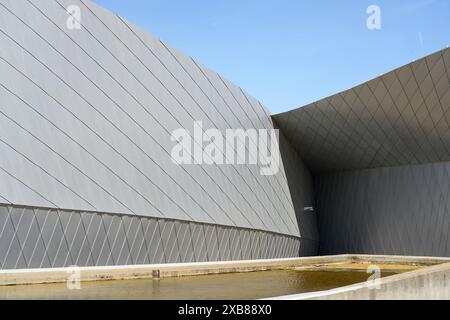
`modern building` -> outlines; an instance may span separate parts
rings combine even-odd
[[[302,108],[274,116],[257,100],[210,69],[128,22],[87,0],[0,0],[0,269],[137,264],[277,258],[334,253],[372,253],[449,256],[450,128],[450,50],[446,49],[349,90]],[[279,129],[280,168],[275,175],[262,175],[258,164],[175,164],[171,155],[174,144],[171,133],[180,128],[191,130],[199,120],[205,129]],[[245,148],[269,149],[270,145],[248,138]]]

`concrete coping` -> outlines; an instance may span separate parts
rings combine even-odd
[[[394,256],[366,255],[353,255],[346,254],[340,255],[276,259],[256,260],[213,262],[181,263],[142,265],[108,266],[49,268],[4,270],[0,270],[0,285],[12,285],[35,284],[67,282],[70,276],[77,272],[81,281],[118,280],[133,279],[158,278],[228,273],[291,269],[298,267],[324,264],[353,263],[360,262],[387,264],[400,264],[431,265],[450,262],[448,258]]]

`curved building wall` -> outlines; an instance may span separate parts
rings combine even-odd
[[[316,178],[317,209],[319,213],[320,247],[320,254],[356,253],[405,255],[414,256],[450,256],[450,162],[409,166],[370,169],[321,175]]]
[[[339,93],[298,109],[275,115],[274,119],[312,172],[316,174],[372,168],[400,166],[450,161],[450,48],[446,48],[387,73],[348,90]]]
[[[304,163],[302,159],[291,146],[284,134],[280,131],[279,143],[280,145],[280,152],[285,171],[290,192],[294,207],[297,214],[297,224],[303,240],[308,239],[309,246],[307,255],[311,255],[316,252],[318,246],[317,239],[320,239],[317,223],[317,215],[316,211],[309,211],[304,208],[315,208],[315,191],[313,187],[314,178]]]
[[[217,128],[223,132],[230,128],[272,129],[273,125],[268,110],[241,89],[189,57],[111,13],[86,0],[0,0],[0,203],[6,204],[1,209],[0,244],[1,252],[21,252],[25,255],[27,239],[39,239],[43,247],[34,253],[46,261],[53,261],[46,239],[59,229],[59,240],[72,234],[73,239],[87,239],[93,236],[83,217],[119,217],[126,231],[122,216],[133,221],[157,221],[136,240],[140,244],[162,223],[187,226],[215,226],[209,235],[219,244],[224,236],[219,230],[235,230],[241,245],[238,254],[222,255],[234,259],[253,257],[271,257],[270,251],[283,256],[315,253],[317,238],[314,221],[309,218],[308,227],[299,227],[303,210],[294,205],[283,164],[275,176],[262,176],[257,165],[176,165],[171,161],[172,131],[181,128],[193,131],[194,121],[202,121],[204,129]],[[178,247],[179,255],[171,253],[172,245],[181,239],[193,241],[197,233],[190,229],[189,236],[179,230],[164,248],[165,262],[182,261],[185,253],[194,261],[216,260],[210,256],[194,256],[184,248],[186,240]],[[75,4],[81,9],[81,29],[68,29],[66,8]],[[290,249],[280,250],[274,242],[253,239],[252,233],[292,242]],[[295,183],[305,199],[311,199],[311,178],[305,178]],[[102,264],[105,260],[95,260],[95,248],[90,247],[91,260],[73,259],[69,262],[81,265]],[[117,233],[117,246],[131,248],[127,232],[121,236]],[[109,237],[108,223],[104,223],[104,232],[94,236],[104,249],[105,237]],[[42,214],[62,222],[46,229]],[[244,237],[248,237],[257,252],[248,256]],[[13,258],[5,258],[1,267],[14,267]],[[69,219],[78,219],[82,224],[63,222],[61,212]],[[20,266],[36,266],[23,257]],[[139,260],[128,258],[125,263],[134,263]],[[65,239],[66,252],[71,242]],[[147,257],[145,262],[159,262]],[[117,265],[125,260],[115,259]],[[111,248],[111,255],[118,254]]]

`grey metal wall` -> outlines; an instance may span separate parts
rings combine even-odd
[[[313,177],[301,158],[291,146],[282,132],[280,131],[279,143],[281,155],[291,196],[296,213],[297,223],[302,239],[308,239],[316,243],[317,247],[319,247],[317,241],[320,237],[317,224],[317,212],[305,211],[305,208],[315,207],[315,198],[313,186]],[[314,253],[313,249],[310,253]]]
[[[307,255],[316,249],[316,243],[291,236],[255,230],[207,224],[130,215],[119,215],[106,213],[60,210],[61,209],[8,206],[0,205],[0,269],[35,268],[61,267],[74,265],[81,266],[175,263],[181,262],[242,260],[293,257],[299,254]]]
[[[257,165],[174,165],[169,154],[174,144],[169,138],[173,130],[180,128],[193,129],[194,121],[203,121],[204,129],[253,128],[273,129],[269,111],[241,89],[194,60],[115,15],[86,0],[0,0],[0,204],[143,216],[161,219],[170,219],[258,230],[302,238],[305,233],[305,241],[317,241],[317,234],[306,227],[316,228],[312,219],[299,230],[298,218],[303,213],[296,211],[283,165],[275,176],[262,176]],[[67,6],[76,4],[81,8],[81,30],[70,30],[67,26]],[[295,182],[308,199],[312,190],[310,178]]]
[[[315,180],[320,236],[320,254],[355,253],[433,256],[450,256],[450,162],[410,166],[371,169],[320,175]]]

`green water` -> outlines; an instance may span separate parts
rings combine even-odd
[[[56,284],[34,285],[6,286],[0,287],[0,299],[148,299],[255,299],[324,290],[366,281],[369,275],[364,272],[342,271],[337,272],[323,271],[303,271],[284,270],[280,271],[270,271],[211,275],[163,279],[159,281],[147,280],[130,280],[82,282],[80,290],[69,290],[65,283]],[[383,277],[394,273],[382,273]]]

